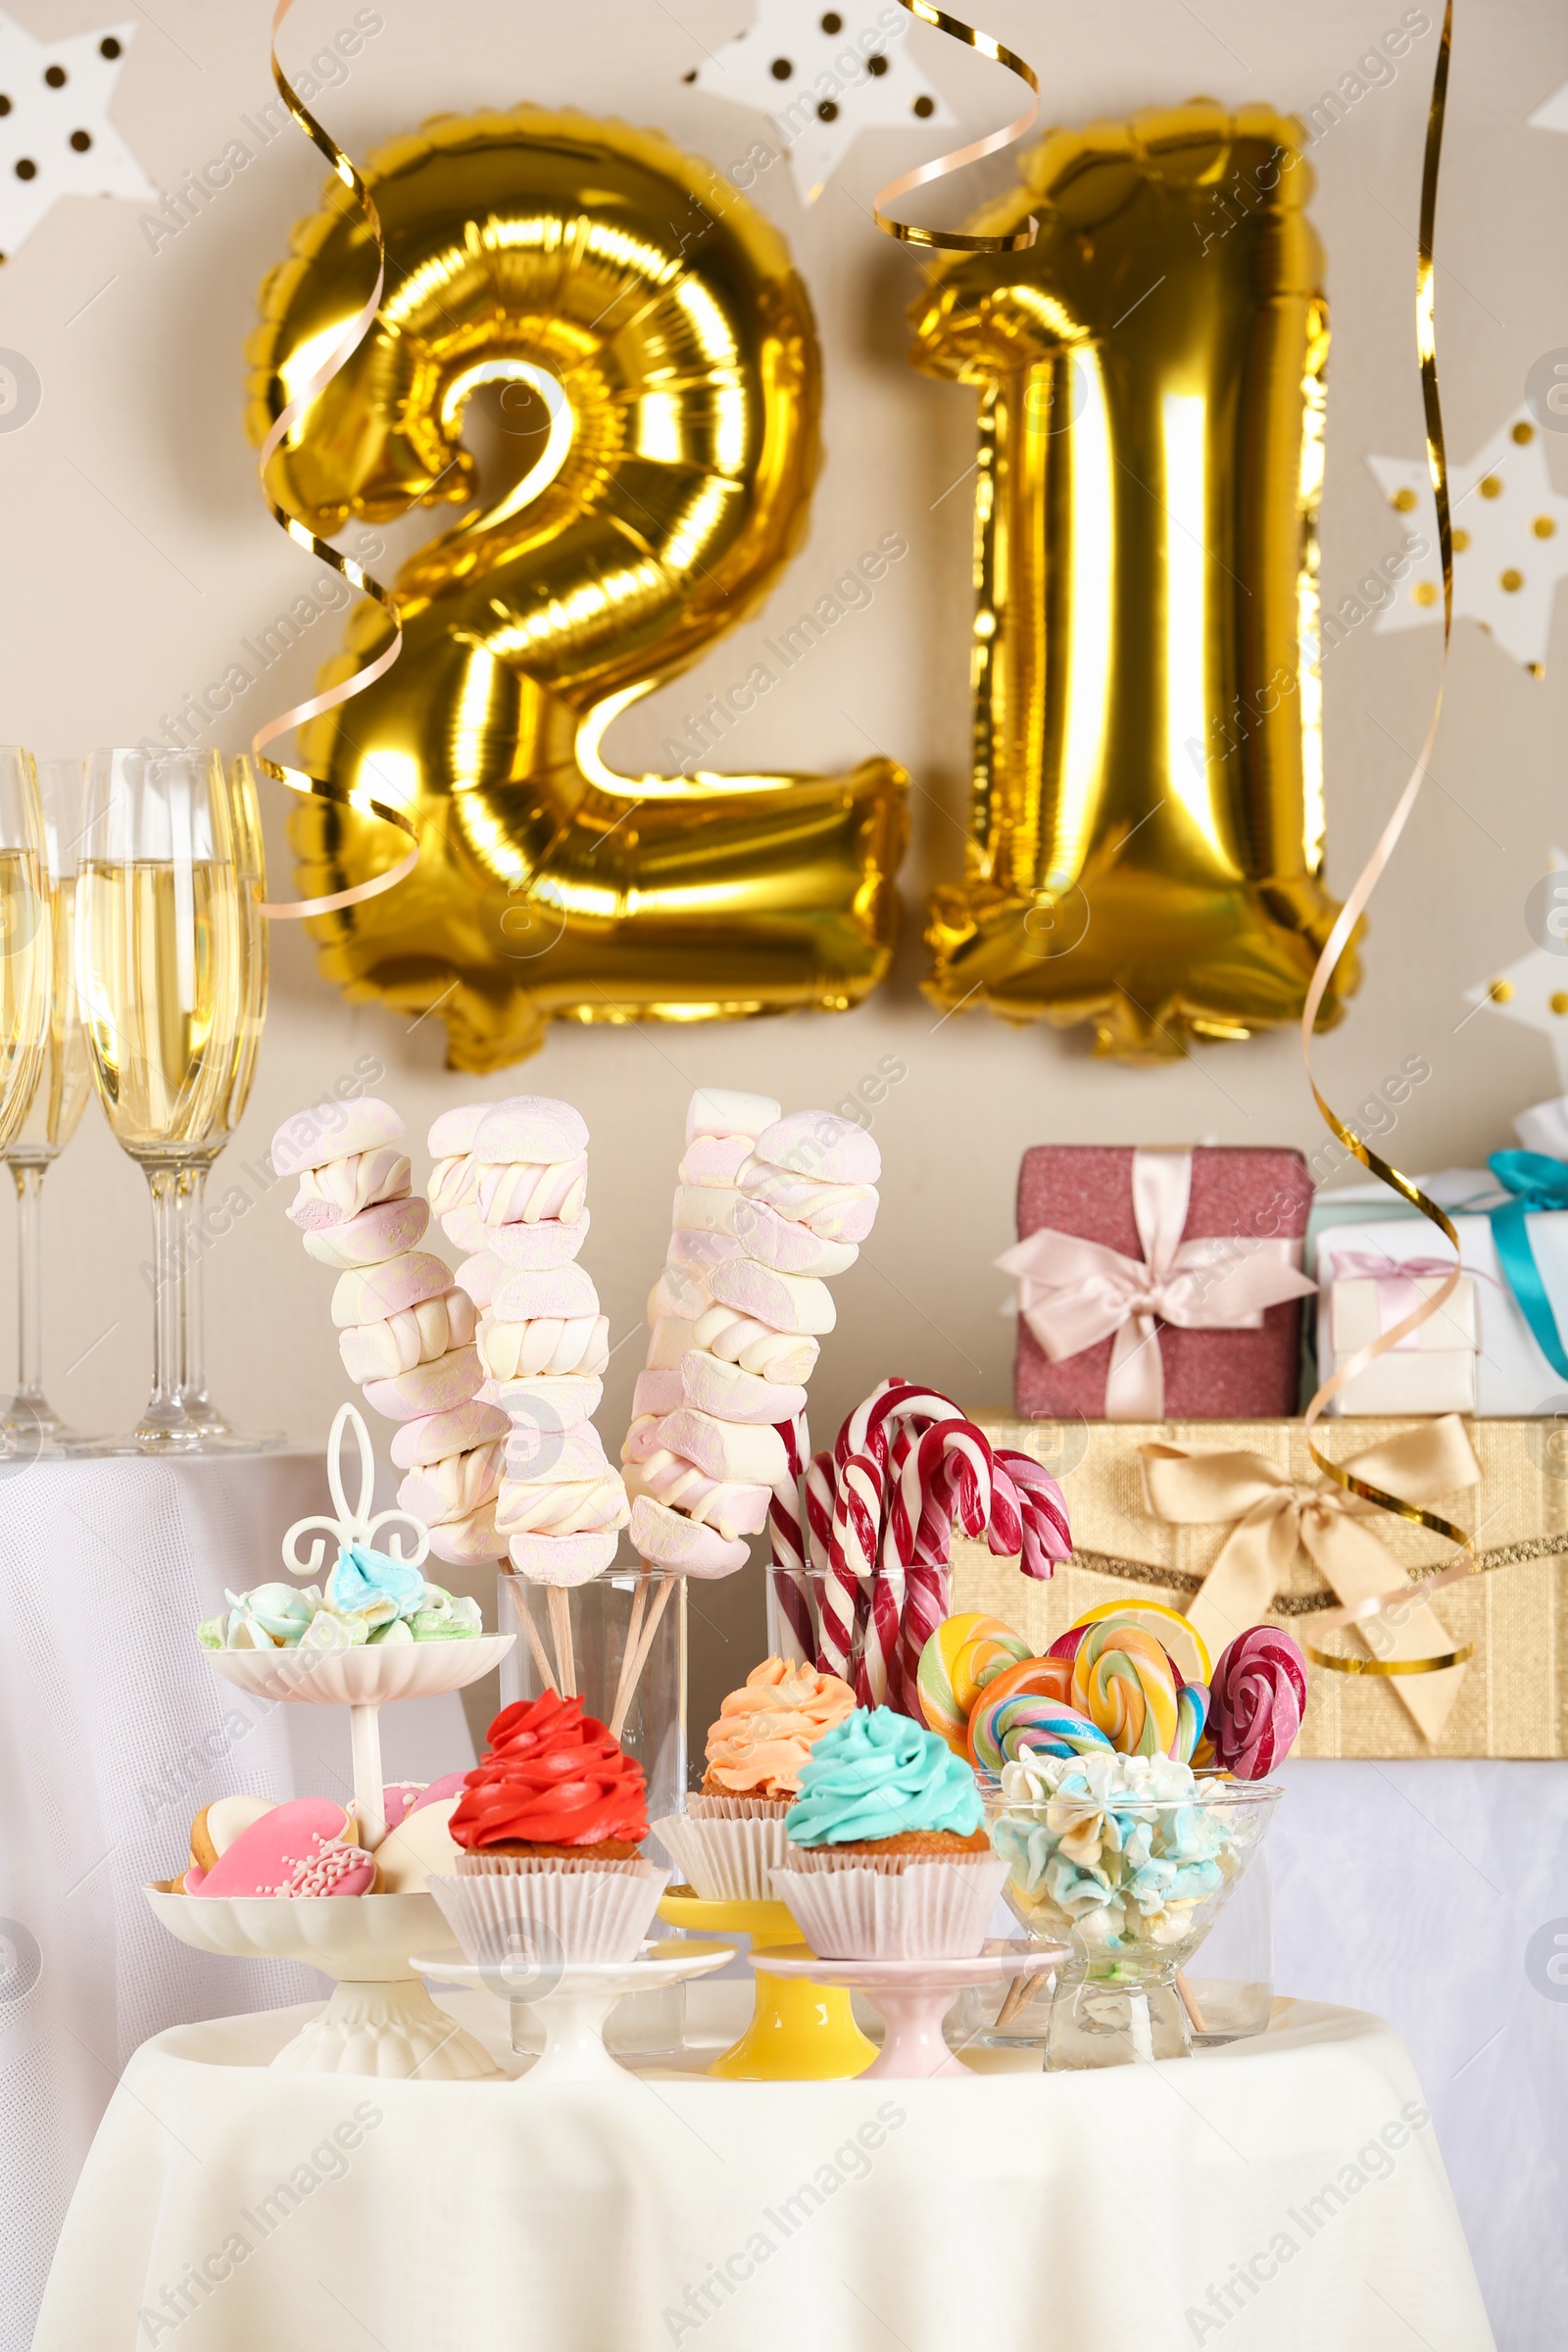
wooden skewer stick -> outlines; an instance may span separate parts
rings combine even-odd
[[[548,1588],[550,1620],[561,1694],[564,1697],[576,1693],[576,1679],[568,1592],[564,1588],[553,1585]]]
[[[1009,1986],[997,2018],[997,2030],[1002,2030],[1010,2025],[1052,1974],[1052,1970],[1040,1970],[1016,1976]]]
[[[618,1740],[659,1628],[660,1621],[677,1582],[673,1575],[665,1575],[657,1597],[647,1612],[630,1676],[622,1694],[617,1694],[615,1718],[609,1727],[612,1738]]]
[[[542,1642],[532,1620],[527,1598],[532,1588],[524,1581],[519,1579],[520,1589],[519,1601],[523,1628],[535,1664],[545,1688],[555,1695],[560,1695],[559,1688]]]
[[[1202,2034],[1208,2030],[1201,2010],[1182,1971],[1178,1970],[1175,1976],[1176,1987],[1192,2027],[1198,2034]]]
[[[612,1721],[617,1725],[623,1721],[630,1697],[630,1681],[652,1575],[647,1563],[642,1563],[631,1602],[621,1664],[613,1705]]]

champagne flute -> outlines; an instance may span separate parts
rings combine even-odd
[[[203,1159],[231,1083],[244,1004],[243,916],[228,784],[217,753],[182,752],[156,756],[119,749],[96,752],[90,761],[86,838],[76,890],[76,977],[94,1082],[115,1138],[147,1174],[153,1212],[154,1374],[148,1406],[128,1439],[89,1444],[88,1450],[180,1452],[220,1450],[179,1395],[185,1290],[179,1200],[179,1179]]]
[[[209,1148],[181,1173],[178,1189],[185,1292],[179,1392],[184,1404],[208,1437],[245,1447],[267,1447],[284,1442],[275,1434],[240,1438],[210,1398],[206,1385],[204,1310],[205,1193],[210,1170],[240,1122],[250,1095],[266,1013],[269,971],[269,924],[259,911],[266,886],[261,815],[254,769],[247,759],[238,759],[227,773],[229,811],[239,897],[239,944],[243,970],[240,1010],[228,1084],[218,1106]]]
[[[13,1435],[36,1427],[44,1449],[56,1451],[71,1434],[47,1400],[42,1388],[42,1287],[41,1200],[44,1175],[77,1128],[91,1085],[74,983],[73,931],[75,879],[85,819],[86,762],[78,758],[40,761],[37,770],[44,832],[52,951],[45,1060],[27,1116],[19,1134],[0,1152],[11,1168],[18,1194],[18,1257],[19,1374],[17,1395],[0,1412],[0,1424]]]

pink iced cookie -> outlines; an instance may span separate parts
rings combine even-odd
[[[370,1408],[390,1419],[407,1422],[447,1410],[476,1396],[485,1377],[476,1348],[469,1344],[399,1376],[366,1384],[363,1393]]]
[[[676,1171],[682,1185],[697,1187],[732,1187],[740,1167],[752,1152],[752,1138],[743,1134],[730,1136],[698,1136],[688,1146]]]
[[[330,1800],[309,1796],[273,1806],[236,1837],[202,1880],[199,1892],[207,1897],[285,1894],[296,1870],[316,1859],[323,1847],[343,1838],[353,1825],[342,1806]]]
[[[447,1410],[405,1422],[392,1436],[389,1449],[393,1463],[402,1470],[416,1470],[508,1435],[509,1425],[506,1415],[496,1407],[469,1398]]]
[[[387,1831],[395,1829],[412,1809],[427,1785],[411,1782],[392,1782],[384,1784],[382,1809]]]
[[[807,1406],[806,1387],[763,1379],[705,1350],[691,1348],[682,1358],[678,1379],[679,1392],[666,1410],[673,1410],[682,1403],[724,1421],[775,1425],[791,1420]]]
[[[270,1155],[274,1172],[280,1177],[293,1176],[365,1152],[399,1143],[406,1135],[405,1123],[392,1106],[377,1099],[366,1098],[356,1102],[327,1102],[308,1108],[285,1120],[273,1136]]]
[[[783,1477],[788,1463],[785,1445],[776,1428],[766,1424],[728,1422],[685,1405],[666,1417],[661,1429],[662,1446],[692,1463],[714,1482],[754,1484],[769,1488]]]
[[[297,1899],[365,1895],[374,1891],[378,1868],[372,1856],[354,1843],[335,1841],[324,1845],[319,1852],[297,1867],[286,1888],[280,1890]]]
[[[305,1250],[317,1261],[340,1268],[357,1269],[378,1265],[414,1250],[426,1232],[429,1220],[429,1205],[422,1196],[380,1201],[345,1223],[302,1234]]]
[[[699,1137],[744,1135],[755,1139],[780,1120],[781,1106],[774,1099],[738,1090],[699,1087],[691,1098],[686,1114],[685,1139],[688,1146]]]
[[[443,1259],[427,1252],[410,1251],[380,1265],[344,1272],[335,1287],[331,1303],[333,1325],[341,1329],[376,1322],[445,1293],[452,1284],[452,1272]]]
[[[447,1774],[427,1785],[411,1807],[410,1812],[418,1812],[433,1804],[456,1798],[462,1793],[466,1782],[468,1767]]]
[[[723,1577],[745,1567],[750,1556],[749,1547],[743,1541],[726,1541],[713,1530],[693,1522],[642,1494],[631,1502],[630,1543],[645,1562],[702,1579]]]
[[[813,1181],[835,1185],[875,1186],[881,1175],[880,1152],[869,1134],[857,1123],[825,1110],[805,1110],[786,1115],[762,1132],[755,1142],[755,1158]]]
[[[585,1269],[574,1263],[548,1270],[508,1269],[499,1276],[494,1287],[490,1311],[498,1322],[521,1323],[540,1318],[568,1320],[599,1317],[600,1304],[596,1289]]]
[[[591,1581],[612,1563],[618,1544],[618,1534],[613,1528],[597,1531],[554,1536],[529,1532],[513,1535],[508,1550],[514,1569],[530,1581],[550,1586],[570,1587]]]
[[[823,1282],[813,1277],[785,1274],[747,1260],[715,1266],[708,1280],[714,1301],[727,1305],[769,1326],[773,1331],[794,1336],[821,1336],[835,1329],[836,1313],[831,1294]]]

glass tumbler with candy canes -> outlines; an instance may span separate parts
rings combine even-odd
[[[1187,1968],[1254,1862],[1283,1789],[1265,1778],[1296,1741],[1306,1700],[1305,1659],[1289,1637],[1263,1625],[1238,1636],[1213,1665],[1190,1621],[1156,1603],[1110,1603],[1090,1611],[1038,1657],[1018,1656],[1022,1639],[993,1618],[956,1616],[938,1628],[922,1656],[917,1680],[926,1720],[973,1764],[987,1796],[994,1843],[1009,1864],[1008,1903],[1034,1936],[1070,1942],[1074,1962],[1056,1978],[1045,2060],[1049,2068],[1092,2067],[1187,2054],[1196,2040],[1229,2038],[1219,2020],[1210,2021]],[[1041,1988],[1025,1978],[1009,1997],[1020,2008]]]

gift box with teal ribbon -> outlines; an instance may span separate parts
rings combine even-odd
[[[1459,1232],[1462,1268],[1477,1279],[1479,1333],[1476,1410],[1485,1416],[1555,1416],[1568,1408],[1568,1163],[1540,1152],[1512,1149],[1493,1155],[1486,1170],[1447,1170],[1418,1182],[1450,1216]],[[1448,1246],[1440,1229],[1414,1215],[1387,1187],[1358,1185],[1315,1201],[1307,1230],[1307,1267],[1317,1278],[1316,1246],[1325,1232],[1333,1231],[1336,1249],[1386,1257],[1391,1267],[1416,1259],[1447,1258]]]

